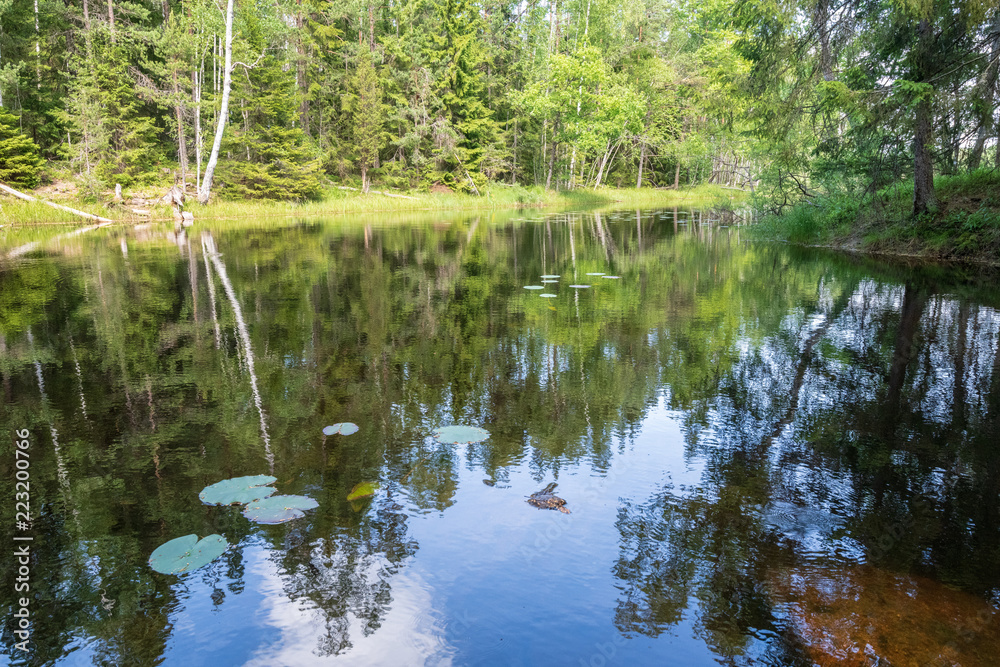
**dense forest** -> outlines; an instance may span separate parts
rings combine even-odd
[[[712,182],[758,192],[776,210],[821,196],[858,197],[902,181],[912,184],[914,214],[935,206],[934,174],[956,174],[1000,163],[996,106],[1000,11],[993,0],[704,0],[394,0],[386,3],[316,0],[160,0],[0,0],[0,181],[29,188],[62,175],[79,179],[83,195],[175,179],[204,201],[216,193],[235,198],[312,199],[326,181],[409,190],[442,188],[477,193],[488,182],[562,189],[600,186],[671,187]]]

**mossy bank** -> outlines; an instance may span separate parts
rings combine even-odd
[[[770,214],[763,216],[752,228],[756,237],[805,245],[824,246],[873,254],[915,256],[936,260],[1000,264],[1000,171],[989,169],[956,176],[940,176],[935,179],[936,205],[930,213],[919,216],[911,216],[913,185],[901,184],[882,189],[872,197],[826,196],[785,210],[780,215]]]

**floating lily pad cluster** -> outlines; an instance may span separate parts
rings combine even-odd
[[[359,428],[356,424],[349,422],[337,423],[323,428],[323,434],[328,436],[336,434],[345,435],[351,435],[357,432]]]
[[[559,283],[560,276],[556,274],[546,274],[541,276],[541,280],[542,286],[534,285],[524,286],[524,289],[533,290],[539,290],[544,289],[544,285]],[[609,275],[603,272],[589,272],[585,275],[597,278],[599,277],[604,279],[617,280],[621,277],[614,275]],[[589,289],[592,285],[587,284],[572,284],[567,286],[574,289]],[[548,292],[539,294],[540,297],[549,298],[554,298],[558,295]]]
[[[224,480],[206,487],[199,496],[205,504],[216,505],[244,504],[243,514],[249,519],[258,523],[273,524],[281,523],[302,517],[304,511],[316,508],[318,505],[315,500],[304,496],[288,495],[273,495],[276,490],[268,485],[275,483],[276,478],[265,475],[254,475]]]
[[[276,489],[270,485],[277,481],[275,477],[267,475],[252,475],[223,480],[205,487],[198,496],[205,505],[224,506],[238,504],[244,505],[243,513],[249,520],[265,524],[278,524],[302,517],[305,511],[317,508],[319,504],[311,498],[295,495],[275,495]],[[193,534],[171,540],[157,548],[149,558],[149,564],[155,571],[166,574],[178,574],[202,567],[221,556],[229,545],[223,536],[212,534],[198,541],[197,535]]]

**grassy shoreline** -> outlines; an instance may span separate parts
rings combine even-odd
[[[493,185],[485,189],[482,196],[454,193],[397,193],[396,197],[335,189],[325,190],[322,200],[303,202],[247,201],[217,200],[203,206],[190,199],[185,208],[198,220],[299,217],[323,215],[365,214],[381,212],[452,211],[486,209],[553,208],[650,207],[708,207],[730,204],[745,198],[745,193],[704,185],[682,190],[601,188],[597,190],[549,191],[535,187]],[[0,202],[0,225],[11,226],[58,224],[92,224],[88,220],[37,202],[28,202],[11,197],[1,197]],[[130,203],[126,193],[126,206],[150,210],[150,217],[137,215],[122,207],[99,202],[86,202],[74,197],[50,198],[54,202],[124,223],[173,220],[172,210],[166,205],[144,206],[139,203]],[[158,194],[152,192],[133,195],[140,201],[154,199]],[[39,192],[35,195],[45,199],[47,194]]]
[[[879,191],[875,197],[863,202],[845,197],[824,197],[807,204],[800,204],[780,216],[768,215],[751,227],[751,233],[759,239],[783,241],[803,246],[824,247],[876,256],[913,257],[930,260],[1000,266],[1000,171],[980,170],[968,174],[935,177],[935,189],[938,200],[936,208],[927,215],[914,217],[910,214],[913,192],[912,184],[900,183]]]

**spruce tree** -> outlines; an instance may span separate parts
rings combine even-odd
[[[432,36],[443,70],[440,76],[438,90],[444,116],[458,136],[455,147],[442,156],[455,163],[462,177],[457,182],[465,183],[464,173],[477,171],[486,147],[496,140],[498,125],[491,112],[482,101],[483,78],[478,68],[484,62],[484,55],[477,38],[482,23],[469,0],[440,0],[436,6],[441,22],[441,33]]]
[[[96,169],[97,176],[108,186],[118,183],[124,186],[149,178],[160,158],[156,142],[156,124],[136,95],[136,85],[128,73],[129,54],[121,45],[111,39],[111,34],[102,32],[95,35],[94,43],[95,53],[93,76],[96,88],[95,97],[102,109],[101,124],[108,140],[107,150],[101,157]]]
[[[353,118],[355,134],[358,149],[363,191],[367,193],[370,186],[369,171],[375,162],[382,144],[383,109],[382,98],[382,91],[377,74],[373,65],[370,51],[362,45],[353,85],[356,97]]]
[[[302,129],[294,126],[298,119],[294,73],[283,69],[281,60],[269,54],[244,76],[234,77],[232,94],[244,113],[244,122],[232,124],[222,145],[228,159],[221,161],[218,171],[219,192],[227,196],[237,198],[291,200],[314,199],[320,194],[320,161]]]
[[[37,146],[32,139],[22,134],[19,127],[17,118],[0,106],[0,183],[26,188],[35,188],[38,184],[38,172],[42,164]]]

